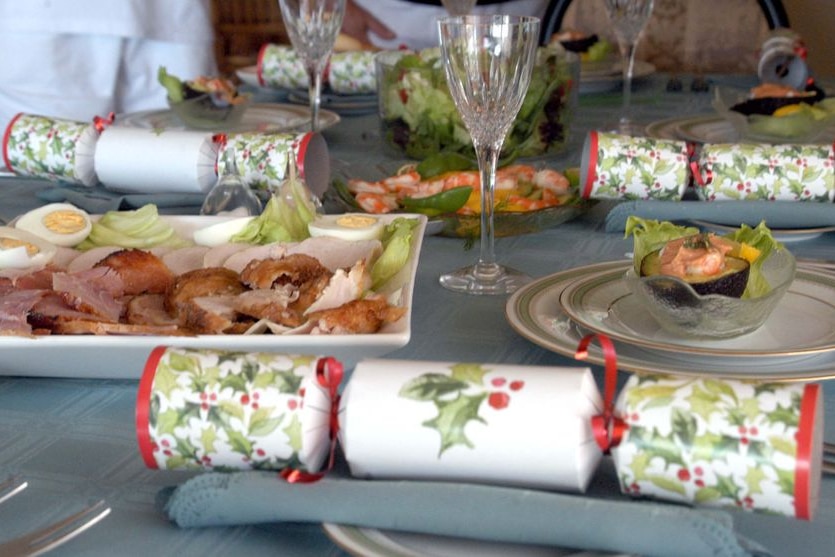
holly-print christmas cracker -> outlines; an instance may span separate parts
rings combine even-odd
[[[586,138],[582,155],[580,184],[583,198],[649,200],[681,200],[690,179],[688,143],[680,141],[635,137],[597,131],[590,131]]]
[[[340,443],[353,476],[369,478],[452,479],[498,484],[584,491],[603,453],[594,441],[589,418],[600,411],[600,396],[589,369],[486,364],[386,360],[364,360],[357,365],[345,390],[340,407]]]
[[[248,469],[291,470],[313,473],[319,471],[330,450],[331,422],[331,392],[317,379],[317,366],[340,365],[332,359],[313,356],[270,353],[251,353],[167,347],[157,347],[148,358],[139,388],[136,422],[140,451],[147,467],[163,469]]]
[[[94,186],[99,182],[94,168],[94,155],[99,132],[94,124],[20,113],[15,116],[7,126],[3,139],[3,156],[6,167],[19,175],[35,177],[87,186]]]
[[[629,494],[708,506],[728,507],[811,519],[818,497],[822,448],[822,403],[818,384],[762,383],[695,378],[635,375],[628,380],[618,399],[617,412],[627,425],[623,438],[612,452],[622,490]]]
[[[366,51],[334,53],[331,58],[328,73],[328,82],[332,91],[342,94],[376,94],[376,74],[374,52]]]
[[[257,59],[257,74],[259,82],[262,86],[286,89],[306,89],[308,85],[308,77],[302,60],[290,46],[271,44],[267,43],[262,46]]]
[[[327,86],[332,92],[342,94],[376,94],[376,74],[374,57],[375,53],[366,51],[335,53],[331,56],[323,78],[323,86]],[[259,82],[262,86],[281,89],[308,89],[308,77],[303,61],[290,46],[267,43],[260,48],[256,70]]]
[[[832,202],[835,195],[835,156],[831,145],[788,144],[782,145],[756,144],[707,144],[702,147],[698,162],[699,169],[694,177],[699,197],[705,201],[742,200],[820,201]]]
[[[227,159],[233,152],[238,171],[245,182],[252,188],[258,190],[270,190],[279,186],[286,177],[288,166],[288,157],[293,156],[300,175],[315,194],[320,196],[327,190],[330,176],[330,161],[326,142],[321,134],[308,132],[303,134],[275,134],[245,133],[230,135],[220,145],[217,162],[218,174],[222,176],[228,163]]]

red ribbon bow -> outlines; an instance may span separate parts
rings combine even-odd
[[[112,125],[115,119],[115,115],[114,112],[110,112],[107,117],[103,118],[99,116],[95,116],[93,119],[93,123],[95,128],[98,133],[102,133],[107,126]]]
[[[617,382],[617,362],[614,344],[605,334],[589,334],[581,340],[575,353],[575,358],[582,361],[588,357],[588,346],[596,338],[603,349],[605,371],[604,384],[604,404],[602,414],[595,415],[591,419],[592,430],[595,440],[605,455],[620,443],[626,429],[626,424],[624,420],[614,414],[614,407]]]
[[[285,469],[280,472],[280,476],[290,483],[310,483],[318,481],[324,477],[334,466],[337,441],[339,430],[339,413],[341,397],[338,390],[344,376],[344,370],[342,364],[337,360],[331,357],[318,359],[316,371],[316,381],[327,390],[330,402],[329,419],[329,428],[330,450],[328,464],[323,472],[313,474],[295,469]]]

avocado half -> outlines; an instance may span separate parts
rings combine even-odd
[[[683,277],[677,277],[689,284],[698,295],[717,294],[737,298],[741,297],[747,285],[750,269],[750,265],[747,260],[726,255],[726,268],[718,275],[702,275],[696,274]],[[660,271],[660,249],[647,254],[641,262],[640,273],[642,277],[664,276]],[[665,281],[657,284],[672,285],[673,281]],[[670,297],[675,298],[674,290],[670,290]]]

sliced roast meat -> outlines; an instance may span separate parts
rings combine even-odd
[[[50,292],[46,290],[14,290],[0,294],[0,335],[23,335],[27,336],[32,334],[32,327],[28,321],[29,312],[39,300]]]
[[[118,299],[122,294],[122,280],[116,272],[108,267],[97,267],[75,273],[54,273],[53,278],[53,290],[62,294],[70,305],[76,309],[108,320],[112,322],[118,322],[124,310],[124,304]]]
[[[161,258],[148,251],[136,249],[124,249],[107,255],[94,266],[99,267],[110,267],[122,278],[124,294],[129,295],[134,295],[146,293],[154,293],[159,294],[167,292],[174,280],[174,275]]]
[[[191,271],[177,277],[172,287],[167,293],[165,305],[168,310],[174,314],[178,313],[180,307],[193,298],[220,295],[236,295],[246,290],[238,274],[231,270],[220,267],[213,267]]]
[[[165,294],[142,294],[131,297],[127,304],[124,320],[130,324],[163,326],[179,324],[176,316],[172,316],[165,307]]]

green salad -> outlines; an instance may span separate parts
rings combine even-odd
[[[457,152],[472,156],[473,152],[472,142],[449,92],[440,57],[440,49],[434,48],[417,52],[395,53],[381,61],[379,73],[380,109],[385,140],[411,157],[421,159],[439,151]],[[568,135],[573,103],[576,99],[578,84],[579,64],[575,55],[568,53],[559,45],[539,48],[535,67],[527,94],[514,124],[503,143],[502,158],[506,160],[558,151],[564,146]]]

